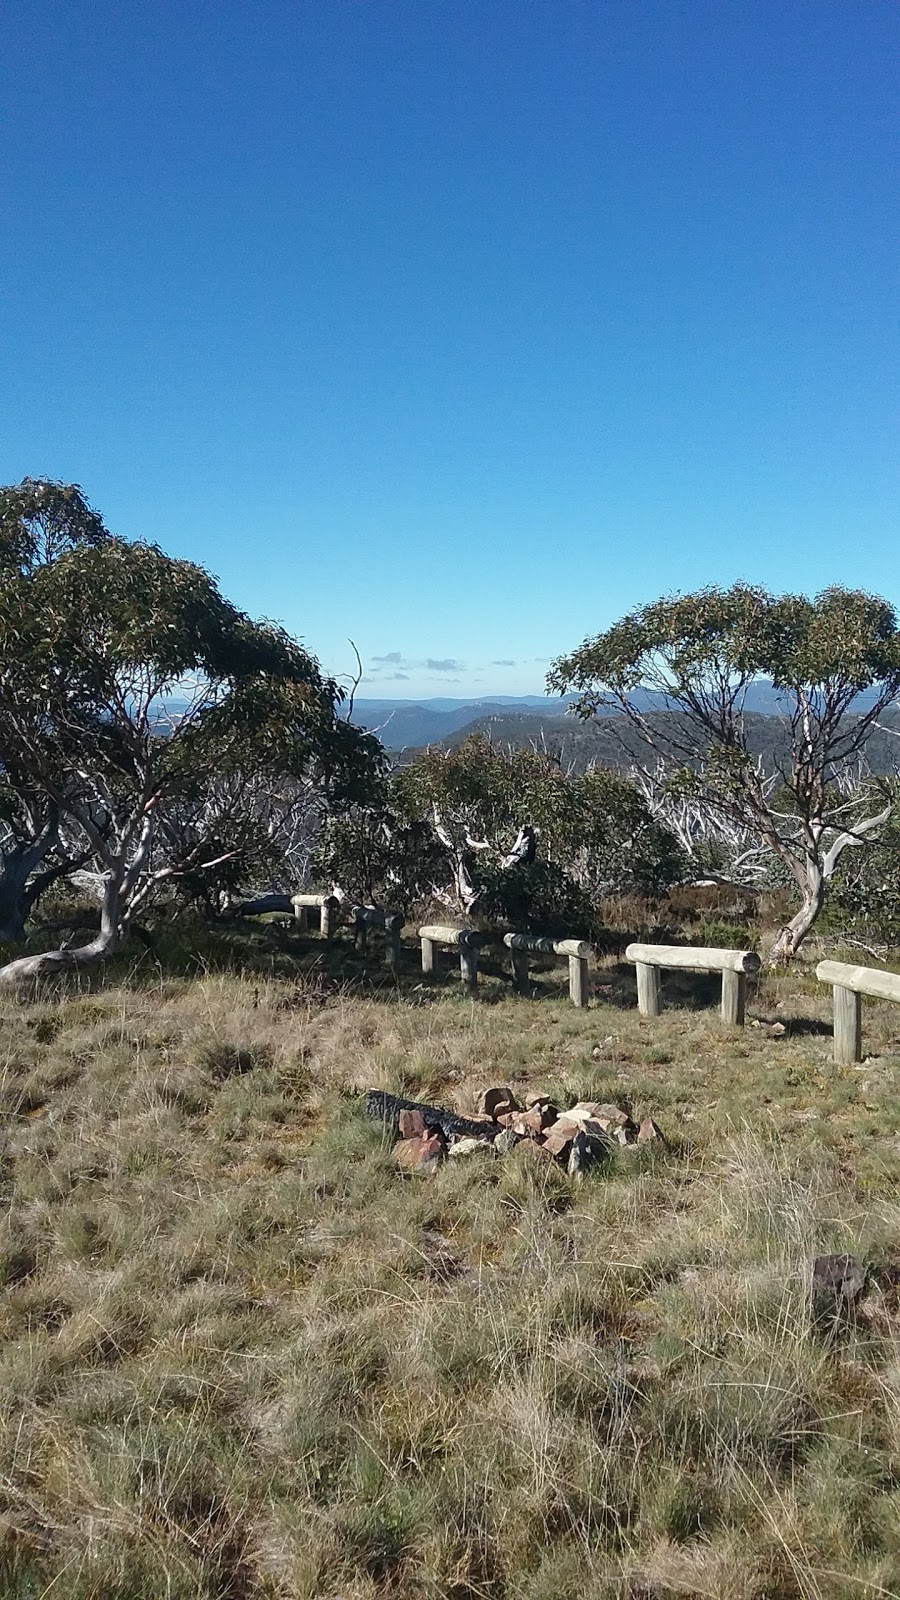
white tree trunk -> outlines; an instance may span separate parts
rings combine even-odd
[[[100,929],[96,937],[85,945],[69,949],[60,949],[20,958],[0,968],[0,986],[11,986],[98,964],[119,947],[125,938],[127,926],[127,908],[124,903],[122,873],[114,872],[109,875],[104,885]]]
[[[826,885],[824,878],[819,874],[817,884],[812,884],[806,889],[801,907],[795,915],[780,931],[772,950],[771,960],[774,965],[785,965],[793,959],[817,920],[825,901]]]

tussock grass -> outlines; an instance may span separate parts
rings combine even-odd
[[[140,969],[83,990],[57,989],[0,1007],[0,1104],[3,1113],[0,1344],[0,1595],[17,1600],[64,1592],[69,1600],[314,1600],[520,1600],[835,1600],[900,1594],[900,1107],[896,1094],[897,1011],[867,1006],[865,1035],[874,1056],[860,1071],[832,1066],[825,997],[801,974],[763,982],[750,1014],[787,1022],[786,1037],[725,1030],[685,984],[659,1020],[639,1019],[613,955],[600,1003],[578,1014],[538,981],[539,999],[515,998],[489,966],[482,1000],[465,999],[447,982],[349,985],[336,970],[299,972],[278,929],[268,972],[259,947],[245,976],[214,960]],[[450,1162],[428,1183],[397,1174],[383,1132],[360,1116],[359,1093],[370,1084],[472,1110],[480,1089],[493,1082],[625,1101],[661,1122],[672,1148],[624,1152],[580,1186],[524,1150],[503,1161]],[[870,1265],[870,1284],[856,1318],[823,1328],[810,1313],[810,1261],[822,1250],[859,1252]]]

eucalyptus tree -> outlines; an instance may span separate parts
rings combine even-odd
[[[60,806],[42,783],[34,783],[31,763],[23,756],[29,732],[33,741],[42,739],[48,713],[47,700],[33,694],[32,664],[25,641],[35,636],[28,610],[32,579],[37,572],[73,550],[100,547],[111,538],[100,513],[90,507],[80,486],[27,477],[21,484],[0,487],[0,609],[4,618],[5,644],[0,663],[0,941],[15,941],[23,936],[28,915],[46,888],[84,864],[89,853],[70,838]],[[61,793],[72,787],[68,763],[64,760],[54,773],[54,788]]]
[[[727,590],[712,587],[684,596],[667,597],[639,609],[553,664],[547,680],[551,690],[580,693],[575,712],[585,718],[612,706],[640,733],[647,752],[647,770],[664,771],[674,792],[691,796],[719,815],[749,829],[776,855],[798,888],[800,907],[779,933],[772,953],[776,962],[792,959],[816,921],[843,853],[876,838],[892,813],[893,796],[882,786],[867,782],[848,789],[847,777],[859,770],[869,732],[900,691],[900,636],[894,609],[884,598],[832,586],[813,599],[792,595],[777,597],[760,588],[740,583]],[[772,681],[787,734],[775,784],[748,747],[747,693],[760,678]]]
[[[342,692],[305,649],[274,624],[253,622],[222,596],[211,576],[199,566],[169,557],[155,546],[111,539],[67,550],[5,587],[0,598],[0,663],[21,662],[21,686],[4,731],[18,771],[53,804],[97,870],[101,894],[99,931],[86,946],[19,959],[0,969],[0,981],[9,982],[97,962],[121,945],[137,912],[168,882],[212,871],[247,849],[248,816],[241,812],[241,786],[231,813],[199,804],[214,782],[246,770],[275,772],[318,784],[323,805],[351,803],[381,766],[378,741],[350,725],[338,714]],[[193,826],[184,835],[185,814],[193,807]]]
[[[593,906],[599,893],[624,888],[655,889],[677,877],[681,864],[673,838],[654,820],[631,782],[600,768],[573,777],[544,753],[530,748],[493,745],[485,736],[473,736],[454,749],[430,748],[391,775],[379,806],[358,810],[327,828],[320,854],[321,874],[364,898],[385,898],[401,907],[433,898],[459,911],[535,925],[574,919],[585,926],[593,921]]]

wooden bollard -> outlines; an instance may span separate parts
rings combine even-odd
[[[588,1005],[589,989],[588,962],[592,948],[589,943],[575,939],[554,940],[544,936],[514,933],[504,935],[504,943],[510,951],[514,978],[518,992],[527,994],[529,986],[528,977],[528,958],[530,952],[545,953],[567,956],[569,965],[569,998],[576,1007],[583,1008]]]
[[[661,1010],[660,969],[658,965],[642,962],[635,962],[636,968],[638,1007],[640,1015],[651,1017],[659,1015]]]
[[[329,894],[313,893],[305,893],[292,896],[291,900],[294,910],[295,923],[298,930],[307,929],[309,911],[315,909],[319,914],[322,939],[330,940],[335,928],[339,904],[337,898]]]
[[[483,936],[476,931],[461,929],[440,925],[428,925],[418,930],[421,943],[422,970],[424,974],[433,974],[435,958],[434,953],[436,945],[458,949],[459,954],[461,981],[465,987],[474,992],[477,988],[478,966],[478,950]]]
[[[745,1020],[746,988],[747,975],[759,972],[761,958],[754,952],[713,948],[677,947],[635,944],[628,945],[625,954],[627,960],[636,964],[638,1007],[641,1016],[659,1016],[661,1007],[660,986],[660,969],[719,971],[722,976],[721,1013],[723,1022],[732,1026],[742,1026]]]
[[[816,974],[819,981],[833,985],[834,1042],[834,1061],[848,1065],[862,1060],[861,997],[865,995],[900,1003],[900,974],[824,960],[817,965]]]

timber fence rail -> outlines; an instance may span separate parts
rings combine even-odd
[[[710,948],[633,944],[626,947],[625,958],[636,966],[639,1013],[644,1016],[658,1016],[661,1010],[660,975],[662,969],[722,972],[721,1014],[723,1022],[732,1026],[743,1026],[745,1019],[747,976],[758,973],[761,964],[758,954],[750,951]]]
[[[572,1003],[579,1008],[587,1007],[589,996],[589,974],[588,963],[592,949],[589,943],[575,939],[554,940],[548,937],[508,932],[504,937],[504,943],[510,952],[514,980],[519,993],[527,994],[529,987],[529,953],[542,953],[567,956],[569,964],[569,992]]]
[[[843,1064],[855,1063],[862,1060],[861,999],[863,995],[900,1003],[900,974],[833,961],[825,960],[817,964],[816,977],[821,982],[833,986],[834,1047],[833,1054],[835,1062]]]
[[[307,928],[309,911],[317,911],[320,919],[320,929],[323,939],[328,940],[332,937],[336,924],[340,903],[334,895],[319,893],[299,893],[291,897],[295,920],[298,930]]]
[[[423,974],[432,974],[435,969],[435,947],[455,948],[459,951],[460,975],[464,987],[473,992],[477,989],[478,969],[478,951],[486,936],[474,930],[461,929],[440,925],[426,925],[418,930],[421,946],[421,961]]]

